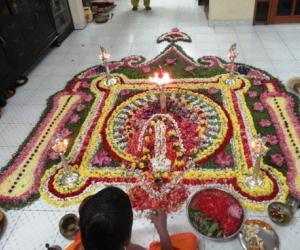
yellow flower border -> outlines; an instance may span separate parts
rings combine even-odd
[[[233,123],[238,122],[234,111],[231,95],[231,90],[237,90],[237,94],[244,106],[243,112],[247,120],[252,136],[257,134],[253,123],[251,117],[250,111],[246,108],[244,95],[247,91],[250,85],[249,81],[243,77],[239,77],[235,85],[228,86],[225,81],[229,75],[222,75],[211,78],[201,79],[175,79],[182,84],[171,84],[165,87],[173,87],[182,88],[190,90],[202,88],[203,89],[208,89],[212,87],[220,89],[227,105],[228,112]],[[234,154],[239,160],[236,170],[220,170],[216,171],[210,170],[201,170],[189,169],[184,174],[184,178],[188,180],[198,179],[205,180],[217,180],[220,178],[237,178],[240,188],[247,193],[252,195],[259,194],[267,194],[271,192],[272,186],[267,178],[266,185],[261,188],[251,190],[244,184],[243,179],[246,173],[251,173],[243,158],[244,153],[239,133],[239,129],[233,129],[233,146]],[[134,172],[128,172],[124,166],[120,166],[120,168],[112,170],[102,169],[95,169],[91,167],[91,160],[99,141],[98,136],[91,136],[88,148],[79,167],[81,176],[84,179],[91,177],[105,177],[112,178],[121,177],[125,178],[130,177],[135,177]],[[94,132],[96,135],[102,128],[105,118],[110,111],[117,96],[122,89],[138,89],[142,90],[157,89],[145,79],[134,79],[136,80],[127,79],[126,76],[118,74],[118,76],[124,80],[125,84],[117,84],[111,87],[104,86],[106,89],[110,89],[110,94],[104,101],[104,105],[102,111],[102,116]],[[46,187],[49,179],[59,166],[56,166],[46,171],[41,181],[40,191],[41,195],[47,202],[57,206],[67,206],[76,204],[95,191],[92,185],[80,195],[75,197],[71,197],[66,200],[61,200],[49,193]],[[273,168],[264,165],[264,169],[270,172],[276,180],[280,188],[278,196],[273,200],[285,202],[288,192],[288,187],[286,183],[286,177]],[[243,205],[251,210],[258,211],[264,210],[271,201],[261,202],[254,202],[244,197],[238,197]],[[98,100],[102,95],[97,86],[103,87],[104,76],[93,79],[91,86],[91,90]],[[76,154],[75,147],[70,151],[69,158]],[[78,134],[83,135],[86,128],[83,126]],[[67,191],[57,186],[58,191],[66,192]],[[244,88],[239,89],[242,83],[245,84]],[[195,83],[198,80],[199,84]]]

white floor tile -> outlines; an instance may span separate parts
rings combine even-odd
[[[9,236],[8,240],[3,249],[4,250],[16,250],[31,249],[38,250],[45,249],[45,243],[53,244],[59,230],[58,223],[61,217],[65,215],[65,212],[33,211],[23,211],[20,216],[14,228],[13,233]]]
[[[20,210],[12,210],[10,211],[4,211],[6,219],[5,229],[4,230],[2,235],[0,239],[0,249],[5,249],[5,246],[9,239],[12,234],[15,234],[15,227],[22,213],[22,211]],[[17,249],[15,248],[10,248],[13,249]]]

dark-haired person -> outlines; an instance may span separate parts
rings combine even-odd
[[[93,195],[84,200],[79,209],[80,219],[80,234],[77,235],[74,241],[66,250],[146,250],[142,247],[131,243],[131,233],[133,221],[133,214],[131,204],[128,195],[120,189],[115,187],[108,187]],[[150,247],[150,249],[172,250],[193,250],[198,248],[173,248],[172,245],[167,229],[167,218],[166,213],[160,210],[154,210],[150,217],[151,220],[154,224],[159,234],[160,239],[160,243],[153,243]],[[197,238],[193,239],[197,244]]]

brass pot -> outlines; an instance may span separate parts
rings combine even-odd
[[[59,228],[61,235],[70,240],[73,240],[75,236],[79,230],[79,221],[78,217],[74,214],[70,214],[67,214],[62,217],[59,223]]]
[[[271,220],[275,223],[279,225],[285,225],[289,223],[293,217],[293,213],[290,207],[287,205],[283,203],[279,202],[272,202],[268,207],[268,213]]]
[[[0,238],[4,230],[6,217],[5,218],[5,214],[1,211],[0,212]]]

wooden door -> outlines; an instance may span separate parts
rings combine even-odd
[[[271,5],[271,9],[270,14],[271,12],[270,19],[270,23],[300,23],[300,0],[273,0]]]

